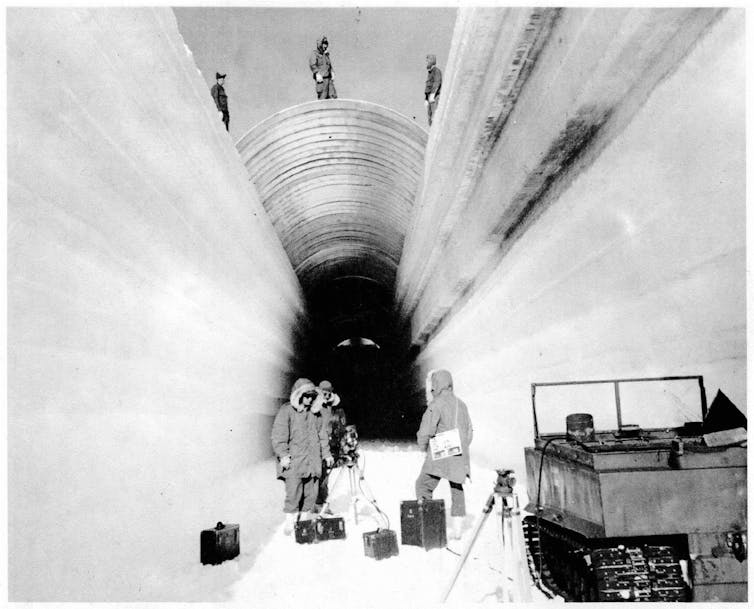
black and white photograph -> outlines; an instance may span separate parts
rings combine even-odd
[[[415,5],[282,3],[250,5],[5,5],[6,231],[7,580],[0,582],[0,598],[13,603],[232,603],[255,608],[388,608],[580,602],[748,602],[747,475],[747,126],[752,18],[743,6],[511,6],[500,3]]]

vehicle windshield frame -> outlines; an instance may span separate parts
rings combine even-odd
[[[622,429],[623,423],[621,416],[620,385],[626,383],[633,383],[666,381],[697,380],[699,385],[702,422],[707,415],[707,399],[702,375],[690,375],[684,376],[645,377],[578,381],[545,382],[531,383],[532,408],[535,438],[540,438],[539,426],[537,417],[536,400],[537,388],[542,387],[613,384],[614,388],[615,406],[618,429]]]

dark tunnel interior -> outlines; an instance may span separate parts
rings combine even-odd
[[[414,438],[425,406],[424,381],[418,378],[409,339],[410,326],[399,318],[392,291],[369,278],[358,276],[344,276],[315,285],[305,291],[308,318],[300,324],[294,341],[296,357],[294,369],[317,383],[323,379],[330,380],[339,396],[348,424],[356,425],[359,436],[366,439],[397,440]]]

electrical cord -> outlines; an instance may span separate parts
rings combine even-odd
[[[539,547],[538,556],[538,578],[541,582],[542,577],[543,563],[543,558],[541,548],[541,535],[540,522],[541,502],[540,504],[541,492],[542,475],[545,453],[550,443],[557,438],[554,437],[547,440],[543,446],[538,475],[537,494],[535,506],[535,514]]]
[[[359,489],[364,496],[386,522],[386,529],[390,529],[390,522],[389,517],[378,507],[376,500],[373,496],[367,494],[361,484],[365,477],[365,467],[366,459],[363,453],[361,456],[364,467],[360,465],[357,458],[356,465],[359,470],[360,474],[358,481],[358,485]]]
[[[489,569],[497,573],[502,574],[503,574],[503,571],[502,571],[488,562],[487,565]],[[452,554],[459,557],[462,555],[446,546],[446,550]],[[473,559],[471,560],[479,560],[479,557],[475,556],[471,558]]]

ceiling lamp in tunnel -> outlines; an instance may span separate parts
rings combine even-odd
[[[336,348],[350,348],[354,347],[358,348],[371,347],[378,349],[380,349],[379,345],[372,340],[367,338],[360,337],[356,338],[350,338],[343,341],[338,344]]]
[[[408,118],[387,108],[367,102],[341,99],[306,103],[281,111],[258,124],[238,141],[237,148],[303,288],[308,294],[315,287],[349,276],[358,276],[377,283],[394,293],[397,266],[401,257],[404,239],[421,179],[427,135],[424,129]]]

